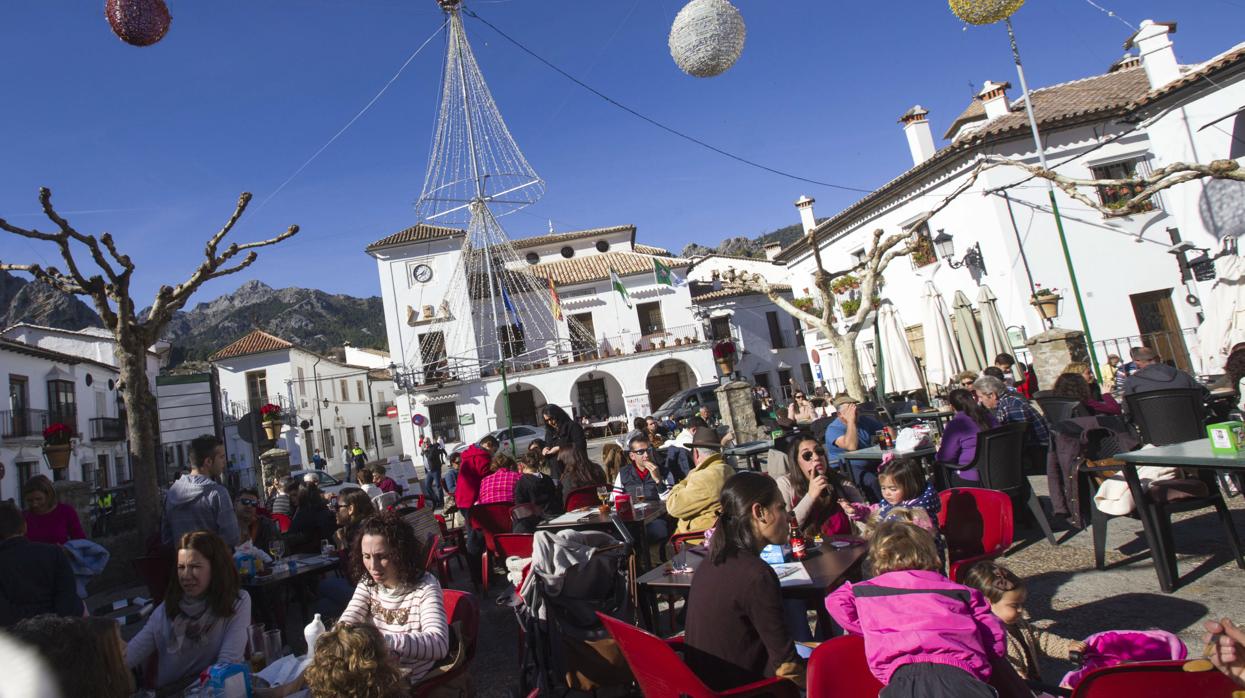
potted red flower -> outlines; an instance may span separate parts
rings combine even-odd
[[[264,429],[269,439],[275,441],[280,434],[282,413],[280,406],[271,403],[261,406],[260,414]]]
[[[44,443],[42,450],[51,468],[56,469],[66,468],[69,463],[71,447],[70,442],[73,435],[73,429],[65,423],[57,422],[48,426],[43,432]]]
[[[736,348],[734,343],[729,340],[723,340],[715,344],[713,348],[713,355],[719,370],[724,375],[729,375],[733,370],[736,357]]]

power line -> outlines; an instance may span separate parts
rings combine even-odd
[[[524,52],[577,85],[612,105],[668,133],[738,162],[779,176],[806,183],[839,190],[870,194],[874,190],[831,183],[805,177],[774,168],[735,154],[706,142],[646,115],[610,97],[567,72],[527,47],[473,11],[463,8],[462,13],[479,21]]]

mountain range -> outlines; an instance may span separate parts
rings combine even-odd
[[[385,349],[387,340],[380,296],[362,298],[297,287],[275,289],[255,279],[228,293],[175,314],[164,335],[173,345],[170,366],[201,370],[208,356],[257,327],[307,349],[340,357],[341,348],[346,341],[357,347]],[[43,283],[0,271],[0,328],[23,322],[72,330],[103,326],[97,313],[79,298],[67,295]],[[694,243],[683,248],[682,257],[714,253],[746,257],[765,258],[764,245],[776,241],[786,246],[801,236],[803,230],[798,223],[751,238],[740,236],[727,238],[714,248]]]

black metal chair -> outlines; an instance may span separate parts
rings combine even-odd
[[[1056,395],[1049,391],[1040,391],[1034,395],[1034,399],[1039,405],[1048,424],[1052,425],[1078,415],[1072,414],[1080,402],[1077,398]]]
[[[1028,423],[1018,422],[979,432],[973,461],[966,465],[940,463],[941,470],[946,476],[943,483],[944,487],[977,487],[1004,492],[1015,501],[1023,500],[1050,544],[1057,544],[1048,520],[1033,489],[1023,471],[1023,454]],[[966,480],[958,476],[958,471],[975,469],[980,479],[976,481]]]
[[[1123,468],[1125,476],[1133,492],[1143,492],[1147,501],[1135,503],[1163,591],[1170,592],[1176,587],[1179,579],[1172,529],[1172,515],[1211,507],[1215,509],[1238,567],[1245,569],[1245,559],[1238,534],[1213,470],[1196,468],[1191,477],[1154,481],[1146,488],[1142,487],[1135,468]],[[1129,413],[1144,442],[1156,445],[1164,445],[1205,438],[1203,394],[1197,389],[1171,389],[1126,395]],[[1111,516],[1102,513],[1094,505],[1093,516],[1096,567],[1103,569],[1106,522]]]

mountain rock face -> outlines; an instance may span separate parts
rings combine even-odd
[[[215,351],[238,339],[256,327],[310,350],[326,353],[348,341],[354,346],[368,348],[386,348],[386,338],[381,297],[358,298],[311,289],[296,288],[274,289],[259,281],[253,280],[245,283],[235,291],[176,314],[164,334],[174,345],[171,364],[202,361]]]
[[[24,322],[39,325],[74,330],[102,326],[99,316],[92,308],[77,297],[65,294],[41,281],[31,281],[5,271],[0,271],[0,328]]]
[[[716,247],[709,247],[696,243],[690,243],[683,248],[680,256],[687,257],[714,254],[764,259],[766,255],[763,247],[772,242],[777,242],[786,247],[800,238],[804,232],[800,224],[795,224],[760,235],[755,238],[740,236],[725,239]]]

